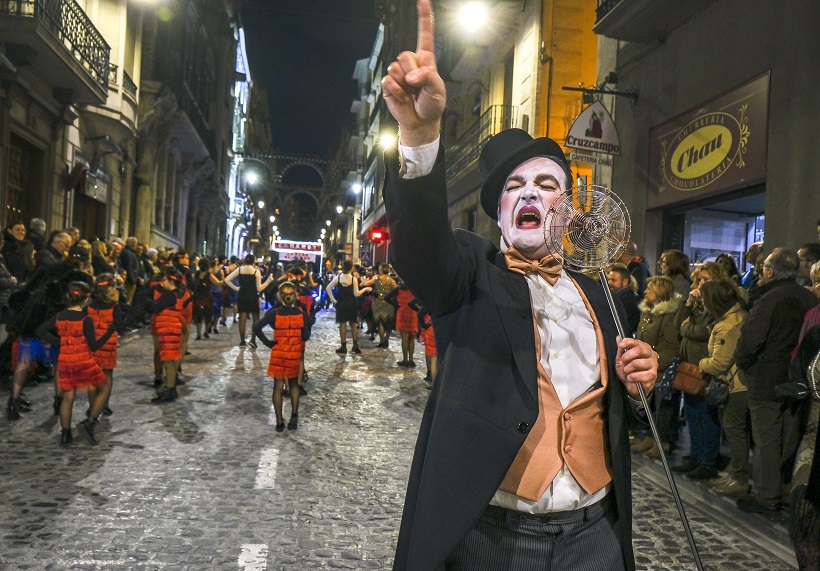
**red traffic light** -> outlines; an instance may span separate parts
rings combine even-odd
[[[379,243],[386,239],[388,235],[387,232],[379,228],[374,228],[370,230],[369,237],[371,242],[375,243]]]

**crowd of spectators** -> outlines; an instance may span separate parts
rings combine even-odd
[[[818,430],[820,359],[820,242],[803,244],[795,250],[779,247],[765,253],[762,242],[749,246],[740,269],[733,255],[721,254],[711,261],[695,265],[680,250],[665,250],[659,259],[659,274],[652,278],[634,245],[608,271],[609,286],[626,311],[629,334],[649,342],[659,354],[660,371],[653,404],[662,446],[660,450],[647,433],[635,434],[632,451],[653,458],[672,453],[687,440],[681,436],[686,429],[689,444],[672,470],[709,487],[717,493],[734,499],[739,510],[770,516],[788,507],[790,531],[801,569],[817,569],[820,564],[820,461],[814,456],[820,437]],[[683,394],[670,386],[680,362],[696,365],[712,383],[727,383],[728,395],[721,404],[712,404],[703,396]],[[638,284],[645,284],[642,296]]]

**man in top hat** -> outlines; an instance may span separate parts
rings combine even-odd
[[[481,206],[499,225],[503,237],[500,249],[483,237],[461,230],[451,231],[448,221],[444,155],[438,131],[446,99],[445,86],[435,67],[431,0],[419,0],[418,50],[403,53],[390,65],[382,82],[385,101],[400,127],[399,148],[386,156],[385,204],[391,231],[390,260],[433,317],[440,365],[422,420],[411,469],[394,564],[394,570],[509,570],[560,569],[612,571],[635,568],[631,539],[631,461],[627,433],[645,420],[637,382],[650,394],[657,376],[657,356],[650,346],[635,339],[620,340],[601,285],[578,273],[563,270],[561,257],[551,256],[541,228],[552,202],[571,187],[572,176],[561,149],[551,138],[535,138],[520,129],[505,130],[489,140],[478,159],[486,181],[481,192]]]

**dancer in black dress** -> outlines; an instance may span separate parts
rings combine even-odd
[[[341,273],[335,276],[327,286],[326,291],[329,299],[336,305],[336,315],[335,319],[339,326],[341,346],[336,350],[336,354],[347,354],[346,341],[347,327],[348,323],[351,329],[353,342],[351,352],[357,354],[361,353],[358,344],[358,335],[356,298],[372,289],[369,287],[360,289],[358,285],[358,278],[353,275],[353,262],[348,260],[344,262]],[[333,296],[333,286],[337,287],[337,295]]]
[[[240,348],[246,345],[245,339],[246,327],[248,315],[252,317],[252,328],[256,325],[259,320],[260,308],[259,295],[274,280],[271,274],[263,284],[260,270],[255,265],[255,257],[251,254],[247,254],[243,261],[243,265],[231,272],[225,279],[225,283],[229,288],[238,291],[237,308],[239,315]],[[252,331],[249,345],[252,349],[257,347],[255,336]],[[232,280],[236,277],[240,285],[235,286]]]

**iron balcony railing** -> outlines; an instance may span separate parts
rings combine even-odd
[[[468,166],[477,159],[484,145],[489,138],[503,130],[517,125],[518,107],[506,105],[492,105],[479,118],[477,122],[464,133],[460,137],[455,144],[447,149],[447,160],[448,164],[446,174],[448,180],[460,173]]]
[[[110,48],[76,0],[0,0],[0,14],[34,18],[42,24],[74,57],[100,87],[107,91],[109,76],[109,64]]]
[[[136,100],[137,86],[133,80],[128,73],[123,70],[123,90],[127,93],[131,95]]]
[[[109,86],[118,84],[118,65],[113,63],[109,63],[109,73],[108,82]]]
[[[596,10],[596,22],[600,21],[604,16],[612,10],[615,6],[621,2],[621,0],[598,0],[598,6]]]

